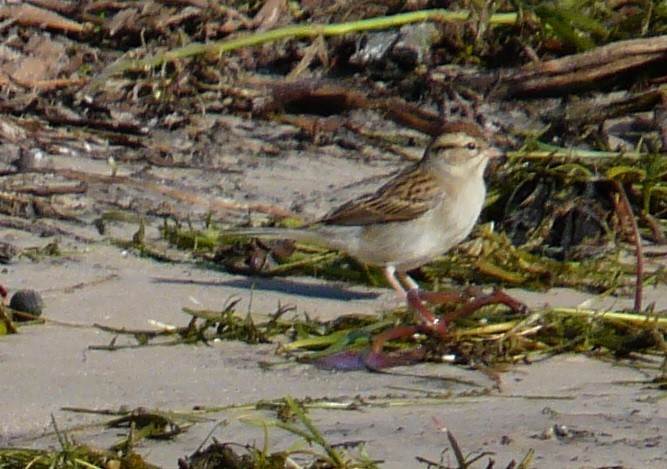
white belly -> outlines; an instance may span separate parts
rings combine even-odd
[[[437,207],[414,220],[407,222],[399,222],[361,227],[348,227],[355,230],[358,235],[347,239],[356,238],[359,240],[340,247],[354,257],[367,264],[384,266],[392,265],[399,271],[411,270],[428,262],[452,248],[466,238],[472,230],[480,214],[485,198],[484,185],[481,181],[481,187],[468,187],[458,195],[459,200],[446,200],[442,207]]]

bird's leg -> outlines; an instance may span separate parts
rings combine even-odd
[[[407,291],[414,289],[419,289],[419,286],[415,280],[406,273],[404,272],[396,272],[395,274],[398,279],[402,282],[403,286],[407,287]]]
[[[384,266],[383,272],[387,281],[392,287],[398,293],[400,297],[405,298],[407,294],[405,290],[397,278],[397,273],[395,267],[391,265]],[[414,283],[414,280],[410,279],[413,283]]]
[[[419,326],[399,326],[386,331],[376,337],[372,344],[371,350],[363,353],[352,351],[343,351],[318,359],[317,363],[322,367],[348,370],[352,369],[367,368],[373,370],[378,370],[389,367],[422,361],[424,357],[424,351],[420,348],[391,355],[383,353],[383,347],[386,342],[395,339],[410,336],[419,331]],[[396,271],[395,266],[389,265],[384,267],[383,272],[387,281],[401,298],[406,298],[408,294],[404,286],[410,291],[418,289],[417,283],[405,273]],[[436,321],[436,317],[431,314],[431,320]]]

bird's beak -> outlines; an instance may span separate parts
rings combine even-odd
[[[504,152],[494,147],[491,147],[486,150],[486,156],[490,159],[494,159],[499,158],[504,155]]]

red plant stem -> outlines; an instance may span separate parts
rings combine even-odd
[[[644,259],[640,236],[637,223],[635,218],[626,192],[622,185],[617,181],[613,181],[616,189],[620,197],[620,203],[630,224],[633,236],[633,243],[635,248],[636,260],[636,280],[634,306],[634,311],[639,313],[642,309],[643,291],[644,263]]]

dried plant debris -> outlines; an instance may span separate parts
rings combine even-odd
[[[5,304],[0,304],[0,336],[17,333],[18,331],[15,325],[12,320],[13,318],[13,312],[8,308],[3,305]]]
[[[94,414],[104,417],[114,416],[103,425],[110,429],[128,428],[128,436],[104,454],[133,455],[133,448],[144,438],[172,439],[175,435],[173,428],[186,431],[189,426],[211,421],[205,415],[243,409],[245,414],[240,420],[248,425],[264,428],[265,442],[263,447],[235,442],[221,443],[216,439],[204,449],[204,443],[193,454],[177,461],[180,468],[206,468],[229,467],[256,468],[293,467],[370,468],[378,467],[363,449],[363,442],[347,442],[336,445],[328,442],[307,415],[307,408],[340,409],[340,402],[306,399],[299,401],[287,396],[269,402],[263,401],[219,408],[200,408],[189,413],[138,409],[131,411],[126,410],[67,408],[62,409],[70,412]],[[275,428],[297,437],[297,442],[282,450],[268,452],[268,436]],[[389,396],[377,399],[377,405],[400,399]],[[226,426],[227,420],[222,420],[213,430]],[[372,398],[368,403],[358,402],[356,406],[373,405]],[[170,429],[166,435],[160,431],[155,432],[159,428]],[[442,397],[443,401],[453,396]],[[185,426],[175,422],[186,422]],[[275,412],[276,418],[271,417]]]
[[[444,428],[440,429],[446,434],[451,447],[452,452],[458,468],[467,468],[487,457],[493,455],[493,453],[485,452],[475,455],[470,455],[466,456],[463,452],[458,441],[450,430]],[[437,462],[421,456],[417,456],[416,460],[427,465],[428,468],[446,469],[452,467],[449,464],[445,465],[445,459],[448,453],[446,449],[441,456],[441,460]],[[518,464],[513,460],[504,468],[508,469],[526,469],[530,467],[534,456],[534,451],[530,450]],[[490,468],[496,467],[496,461],[490,458],[485,467]]]
[[[235,312],[235,308],[239,300],[231,300],[227,306],[221,311],[199,310],[184,308],[183,312],[191,317],[186,326],[163,325],[160,329],[137,330],[96,324],[95,327],[115,335],[109,345],[90,347],[99,350],[115,350],[140,346],[153,345],[173,345],[187,343],[208,342],[214,340],[240,340],[251,344],[270,343],[269,337],[284,333],[293,326],[289,321],[280,321],[281,317],[293,309],[289,307],[281,307],[266,321],[256,325],[250,314],[242,317]],[[132,337],[136,344],[117,344],[117,338],[121,336]]]
[[[123,467],[137,469],[158,469],[158,467],[145,462],[143,458],[135,453],[124,456],[119,456],[110,451],[72,444],[71,446],[60,450],[45,450],[22,448],[0,448],[0,464],[3,468],[12,469],[23,469],[28,467],[37,469],[66,468],[78,468],[82,467],[95,468]]]
[[[154,465],[146,463],[142,457],[133,451],[131,445],[127,445],[123,450],[110,450],[94,448],[74,443],[66,433],[59,430],[54,419],[52,421],[59,444],[59,448],[45,450],[22,448],[0,448],[0,467],[12,469],[35,468],[39,469],[60,468],[100,468],[123,467],[137,469],[158,469]]]
[[[431,361],[442,362],[444,357],[454,357],[456,363],[486,367],[535,359],[569,351],[586,352],[623,358],[633,358],[642,353],[659,355],[664,352],[659,338],[667,332],[667,319],[650,310],[639,314],[587,310],[583,308],[562,308],[537,310],[526,316],[498,306],[488,306],[470,316],[458,319],[447,338],[426,336],[422,334],[389,342],[385,347],[392,351],[408,351],[417,347],[424,358]],[[191,318],[186,326],[161,325],[158,329],[136,330],[98,325],[98,328],[114,336],[108,345],[89,346],[96,350],[112,350],[150,346],[163,346],[222,340],[240,340],[250,344],[278,343],[277,353],[330,369],[332,361],[348,353],[369,350],[371,343],[378,334],[399,324],[411,324],[415,317],[405,308],[387,311],[380,317],[353,315],[344,315],[334,320],[325,322],[295,314],[294,307],[281,307],[266,320],[257,322],[248,315],[240,315],[235,311],[238,301],[232,301],[222,312],[183,309]],[[456,309],[457,305],[439,308],[438,313],[443,315]],[[124,337],[134,339],[129,342]]]
[[[126,436],[112,446],[111,450],[121,454],[131,454],[134,448],[144,439],[163,440],[172,440],[185,431],[193,424],[204,421],[200,417],[156,410],[150,410],[143,408],[111,410],[107,409],[100,410],[71,407],[66,407],[61,410],[74,413],[97,415],[106,417],[111,416],[112,418],[107,420],[103,423],[104,427],[115,430],[122,429],[126,430]]]
[[[331,443],[308,416],[308,409],[353,410],[394,405],[442,405],[458,398],[469,399],[475,396],[484,396],[487,390],[476,390],[454,395],[450,393],[402,393],[377,396],[331,399],[295,399],[289,396],[272,400],[214,408],[201,408],[190,413],[146,410],[142,409],[128,410],[64,408],[68,412],[93,414],[112,419],[103,425],[110,429],[128,428],[128,436],[109,449],[97,449],[74,444],[65,432],[56,429],[61,449],[39,450],[12,448],[0,448],[0,464],[8,468],[39,467],[107,467],[154,468],[133,451],[143,438],[152,436],[146,429],[176,425],[175,420],[189,422],[187,426],[209,421],[206,414],[244,410],[244,416],[239,419],[245,424],[264,429],[264,445],[234,442],[221,443],[215,436],[206,447],[205,442],[191,455],[179,459],[177,467],[187,469],[229,467],[240,468],[277,468],[290,467],[319,468],[380,468],[384,460],[372,458],[365,449],[365,442],[356,440]],[[487,453],[465,456],[459,442],[449,430],[442,429],[447,433],[449,444],[460,467],[467,467],[493,454]],[[268,441],[273,431],[284,431],[297,439],[287,448],[269,451]],[[519,466],[514,461],[508,467],[530,467],[532,450],[523,459]],[[418,462],[437,467],[447,467],[423,457],[417,456]],[[227,420],[222,420],[213,430],[227,426]],[[154,438],[164,438],[160,433]],[[489,458],[489,465],[495,463]]]
[[[286,467],[287,458],[286,454],[280,452],[268,454],[263,453],[261,449],[254,446],[235,443],[221,443],[214,439],[213,443],[203,449],[198,450],[194,453],[186,458],[179,459],[178,464],[179,469],[202,469],[225,468],[252,469],[259,467],[270,469],[272,468],[279,469]]]

